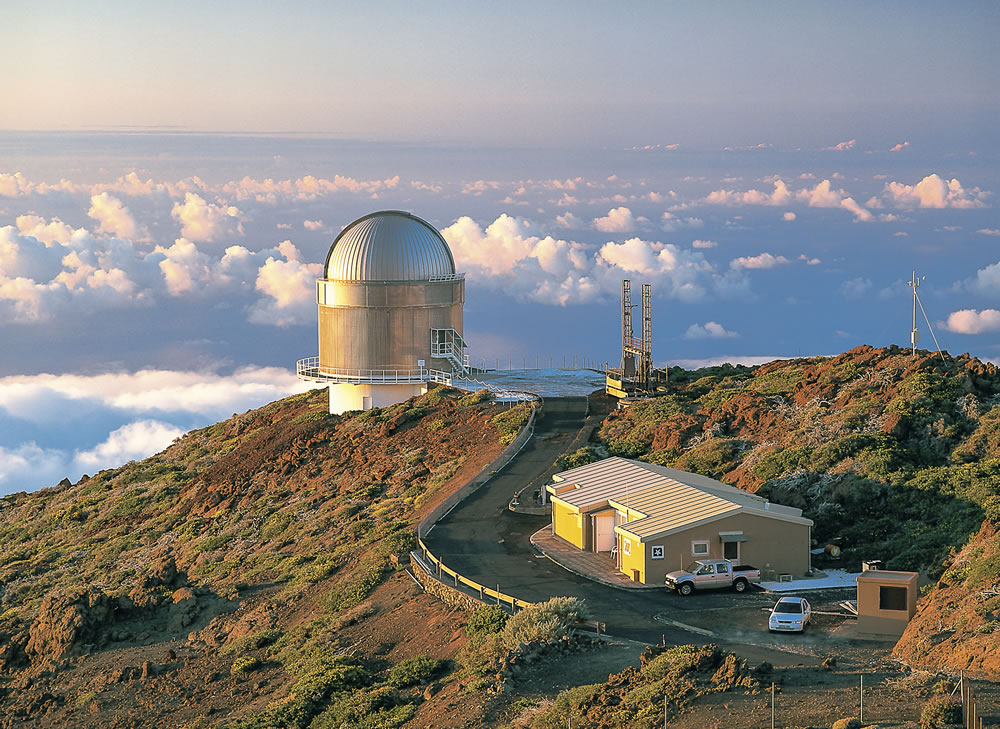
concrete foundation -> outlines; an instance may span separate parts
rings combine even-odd
[[[348,411],[357,410],[368,410],[374,407],[384,407],[399,403],[427,392],[427,383],[397,384],[382,384],[372,385],[362,384],[342,383],[329,385],[329,413],[338,414]]]

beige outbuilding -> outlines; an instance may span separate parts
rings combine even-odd
[[[912,572],[881,570],[863,571],[857,578],[857,609],[858,613],[857,632],[861,635],[877,638],[895,639],[902,635],[910,619],[915,615],[918,592],[918,573]]]
[[[770,503],[766,499],[705,476],[634,460],[613,457],[556,474],[546,490],[552,504],[552,533],[582,550],[607,553],[619,570],[635,581],[645,584],[662,584],[667,573],[684,567],[696,559],[728,559],[760,568],[766,577],[782,574],[805,575],[810,569],[811,520],[801,517],[801,509]]]

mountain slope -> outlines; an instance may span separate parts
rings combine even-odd
[[[77,484],[0,498],[0,723],[4,726],[138,726],[155,722],[176,726],[213,710],[238,714],[260,708],[262,697],[280,698],[294,676],[309,676],[311,662],[335,659],[339,630],[362,617],[350,613],[414,545],[414,523],[436,500],[471,477],[495,457],[529,414],[527,406],[510,408],[493,405],[487,397],[438,388],[421,397],[393,407],[340,416],[327,414],[325,390],[291,397],[187,434],[157,456],[81,479]],[[374,676],[372,666],[352,663],[342,669],[352,676]],[[270,644],[277,651],[269,658],[260,651]]]
[[[979,598],[981,591],[1000,585],[996,524],[1000,519],[1000,370],[966,355],[954,357],[862,346],[835,357],[778,361],[753,368],[726,365],[692,372],[673,369],[668,394],[610,415],[599,432],[606,450],[720,478],[780,503],[800,507],[815,523],[813,534],[819,545],[834,542],[843,548],[842,566],[859,570],[861,559],[882,559],[889,569],[919,570],[940,583],[918,602],[919,613],[896,652],[918,666],[967,668],[999,676],[1000,631],[996,631],[1000,597]],[[596,457],[594,450],[577,454],[578,460]]]

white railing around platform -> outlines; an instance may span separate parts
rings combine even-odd
[[[399,384],[418,383],[430,381],[450,383],[451,373],[424,367],[413,369],[370,369],[334,368],[320,365],[319,357],[310,357],[296,361],[296,373],[299,378],[321,382],[348,382],[372,384]]]
[[[414,369],[383,369],[375,370],[339,368],[333,368],[319,365],[319,356],[299,359],[296,364],[296,374],[301,379],[326,383],[385,384],[412,384],[430,382],[444,385],[471,392],[490,391],[498,402],[525,402],[538,399],[538,396],[532,393],[505,389],[491,383],[467,377],[462,377],[455,373],[425,367]]]

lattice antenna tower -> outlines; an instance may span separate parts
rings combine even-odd
[[[652,382],[651,326],[651,284],[645,283],[642,287],[642,351],[638,376],[643,388],[650,389]]]
[[[623,279],[622,284],[622,352],[621,371],[623,378],[627,379],[634,376],[636,369],[636,363],[634,353],[634,340],[632,320],[632,309],[629,279]]]

